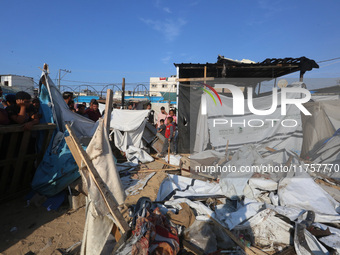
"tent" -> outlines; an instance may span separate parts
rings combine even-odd
[[[37,169],[31,184],[33,190],[38,191],[41,195],[50,196],[55,195],[64,189],[75,180],[80,177],[76,163],[68,147],[67,146],[64,137],[68,134],[64,124],[68,123],[72,126],[77,136],[80,139],[87,140],[84,138],[92,137],[97,126],[97,124],[91,120],[80,115],[70,111],[61,94],[48,75],[47,71],[43,71],[40,81],[40,94],[39,98],[41,102],[41,109],[44,117],[40,120],[43,123],[55,123],[57,127],[52,138],[49,146],[40,164]]]
[[[232,151],[237,149],[246,144],[255,144],[259,146],[272,148],[279,150],[284,148],[300,154],[303,139],[300,111],[294,104],[287,105],[287,115],[281,115],[281,101],[278,99],[278,105],[275,111],[269,115],[255,115],[249,109],[246,100],[244,102],[244,115],[233,115],[233,98],[231,97],[220,95],[221,100],[221,104],[215,105],[213,99],[205,93],[201,95],[200,103],[207,105],[207,114],[202,114],[202,108],[200,106],[197,121],[196,136],[194,142],[194,152],[201,152],[211,147],[220,152],[225,151],[228,140],[229,142],[228,149]],[[256,97],[252,100],[255,109],[260,110],[265,110],[271,108],[273,100],[272,94],[264,96]],[[287,95],[290,99],[299,98],[302,96],[296,93],[288,93]],[[296,83],[289,86],[292,87],[302,87],[303,83]],[[281,91],[278,91],[278,98],[281,98]]]
[[[339,114],[340,104],[340,100],[323,100],[325,101],[309,102],[304,104],[305,108],[313,115],[309,116],[301,116],[302,120],[303,134],[303,144],[302,146],[301,157],[305,158],[316,149],[320,147],[325,141],[325,140],[330,138],[340,127],[340,119]]]

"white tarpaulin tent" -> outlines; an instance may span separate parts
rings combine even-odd
[[[122,151],[126,152],[126,158],[130,161],[137,163],[140,161],[144,163],[153,161],[153,158],[147,153],[143,149],[143,143],[142,138],[144,130],[146,123],[146,117],[148,116],[149,110],[126,110],[114,109],[112,112],[110,126],[113,129],[115,146]]]
[[[100,254],[112,229],[114,222],[113,218],[110,214],[108,209],[101,195],[99,190],[96,186],[93,179],[89,176],[84,176],[83,180],[85,180],[88,191],[86,214],[86,219],[82,245],[81,254]],[[105,184],[107,189],[113,196],[116,200],[117,204],[121,204],[124,203],[125,195],[123,187],[115,164],[106,129],[103,124],[103,119],[99,119],[99,125],[86,151],[90,158],[100,177]]]
[[[229,150],[235,150],[246,144],[254,144],[271,147],[279,150],[284,148],[300,154],[302,143],[302,127],[300,114],[300,110],[294,105],[287,105],[287,115],[281,115],[281,92],[278,92],[278,105],[276,110],[271,115],[256,115],[251,113],[245,99],[244,111],[245,115],[233,115],[233,98],[220,95],[222,105],[214,105],[213,99],[205,94],[202,95],[201,102],[206,100],[208,106],[206,115],[202,115],[200,110],[197,123],[196,137],[194,151],[199,152],[204,151],[210,141],[212,147],[217,151],[221,152],[225,150],[228,139],[229,141]],[[255,109],[260,110],[265,110],[271,108],[273,99],[272,95],[253,98],[253,104]],[[214,126],[214,119],[220,119],[227,120],[228,124],[218,124]],[[300,94],[287,93],[287,98],[301,98]],[[290,86],[301,87],[302,83],[297,83]],[[231,126],[230,122],[235,123]],[[259,127],[251,127],[250,125],[255,126]],[[291,119],[296,121],[289,121]],[[284,123],[285,127],[281,124]],[[249,121],[251,122],[248,126]]]

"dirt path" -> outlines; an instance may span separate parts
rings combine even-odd
[[[82,239],[83,232],[85,221],[85,206],[74,211],[69,210],[67,205],[63,206],[57,211],[52,211],[48,212],[45,207],[38,207],[32,206],[26,207],[26,201],[22,198],[0,205],[0,254],[7,255],[19,255],[31,252],[35,254],[62,254],[56,249],[61,248],[67,248]]]

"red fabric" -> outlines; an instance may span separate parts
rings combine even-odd
[[[171,133],[171,127],[172,125],[174,131],[174,125],[172,123],[168,125],[167,124],[165,134],[165,138],[170,138],[172,134]]]
[[[143,218],[141,217],[137,219],[135,229],[132,233],[136,236],[141,238],[133,245],[132,252],[133,255],[161,254],[176,255],[179,251],[179,240],[177,230],[171,226],[168,220],[165,216],[160,213],[159,208],[156,208],[152,213],[147,212],[147,216]],[[143,229],[147,229],[145,233],[141,233]],[[149,248],[153,249],[149,253]]]

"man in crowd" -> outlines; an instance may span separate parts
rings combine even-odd
[[[78,114],[83,116],[87,118],[89,118],[89,116],[85,113],[86,109],[84,105],[82,104],[78,104],[77,107],[77,112]]]
[[[148,103],[147,106],[147,110],[149,110],[149,115],[148,113],[147,121],[152,125],[154,125],[154,110],[151,109],[151,103]]]
[[[42,113],[40,113],[40,100],[37,98],[36,98],[32,100],[32,104],[36,110],[38,114],[39,119],[43,118],[42,117]]]
[[[15,94],[8,94],[5,96],[5,100],[1,101],[5,104],[3,104],[4,108],[6,108],[11,105],[14,105],[16,103],[16,99]]]
[[[157,127],[160,127],[160,120],[162,119],[166,120],[167,116],[167,112],[165,111],[165,107],[161,107],[160,109],[161,111],[157,116]]]
[[[6,109],[9,118],[11,122],[11,123],[18,124],[24,124],[24,128],[25,130],[29,130],[31,129],[33,125],[39,124],[39,118],[36,110],[32,104],[31,103],[31,97],[27,92],[21,91],[16,94],[16,104],[8,106]]]
[[[73,94],[74,93],[70,92],[67,91],[63,93],[63,98],[67,105],[69,105],[70,101],[73,100]]]
[[[98,108],[99,108],[99,104],[98,101],[94,100],[90,106],[90,108],[88,108],[85,112],[85,114],[87,114],[91,120],[96,121],[102,116]]]

